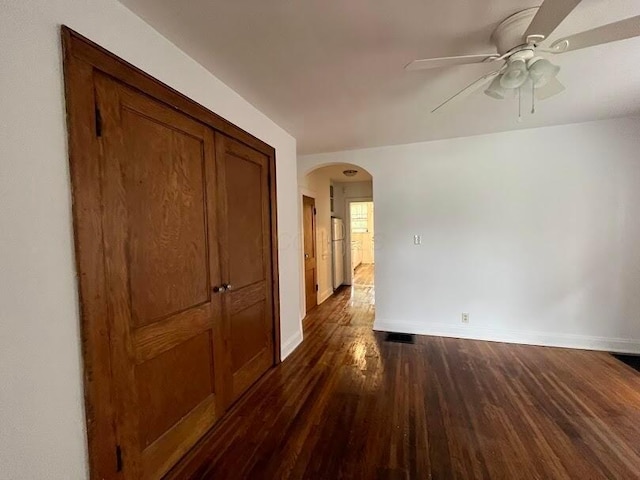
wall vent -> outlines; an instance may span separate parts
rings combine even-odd
[[[399,333],[387,333],[385,341],[396,343],[415,344],[415,335],[411,334]]]
[[[623,362],[636,370],[640,372],[640,355],[635,355],[629,354],[631,355],[619,354],[612,354],[613,357]]]

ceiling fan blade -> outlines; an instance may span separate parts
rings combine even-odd
[[[526,40],[527,37],[533,35],[540,35],[547,38],[580,2],[582,0],[545,0],[540,7],[526,31],[523,38]]]
[[[471,94],[478,90],[496,76],[502,71],[502,69],[489,73],[479,78],[457,93],[439,105],[430,112],[434,113],[442,109],[446,105],[450,104],[454,100],[461,100]]]
[[[406,71],[414,71],[437,68],[468,64],[480,63],[499,57],[496,53],[492,54],[486,54],[468,55],[449,57],[444,57],[416,60],[411,62],[404,67]]]
[[[562,92],[567,88],[554,76],[546,85],[540,88],[535,89],[535,98],[540,101],[545,100]]]
[[[621,40],[630,38],[640,36],[640,16],[636,16],[627,19],[609,24],[563,38],[554,42],[550,47],[549,51],[552,53],[561,53]]]

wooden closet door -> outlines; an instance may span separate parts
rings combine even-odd
[[[108,296],[113,383],[115,388],[116,429],[122,457],[122,470],[125,478],[159,479],[213,424],[222,413],[224,401],[220,393],[223,388],[222,295],[212,290],[220,283],[219,260],[217,222],[214,133],[211,129],[174,110],[104,76],[97,75],[95,82],[101,128],[103,212],[104,243]]]
[[[228,404],[233,402],[267,370],[274,364],[274,324],[272,298],[272,273],[268,156],[222,134],[216,133],[216,157],[218,169],[219,199],[221,210],[221,232],[222,277],[228,286],[224,296],[225,336],[227,343],[228,381],[226,390]]]
[[[303,195],[303,238],[304,256],[305,296],[306,312],[309,313],[313,308],[317,306],[317,272],[316,249],[316,218],[315,199]]]

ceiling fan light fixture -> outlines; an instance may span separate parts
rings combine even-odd
[[[506,92],[505,88],[501,84],[501,79],[502,75],[498,75],[491,83],[484,92],[488,96],[495,99],[501,100],[505,98]]]
[[[560,70],[559,66],[552,64],[549,60],[539,57],[533,57],[528,63],[529,74],[533,83],[535,88],[539,88],[544,86],[551,80],[557,76]]]
[[[500,79],[500,84],[503,88],[510,89],[516,89],[522,86],[528,78],[527,63],[522,59],[518,58],[509,61],[509,63],[506,69]]]

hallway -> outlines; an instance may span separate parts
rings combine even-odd
[[[174,470],[172,478],[231,479],[482,479],[521,479],[544,478],[563,479],[638,478],[640,460],[640,374],[605,353],[420,336],[413,345],[386,342],[384,333],[371,331],[374,313],[371,270],[359,269],[354,288],[344,288],[314,310],[305,321],[305,341],[282,365],[269,371],[217,427],[206,449],[209,455],[194,458],[192,464],[204,467]]]
[[[355,285],[360,286],[366,286],[371,287],[374,283],[374,264],[362,264],[358,267],[357,267],[353,281]]]
[[[353,280],[353,287],[344,286],[342,289],[351,291],[350,300],[348,303],[348,307],[357,307],[363,310],[362,314],[367,318],[362,325],[369,325],[372,329],[374,318],[375,292],[374,281],[374,264],[362,264],[355,270]],[[341,294],[342,290],[338,292]]]

